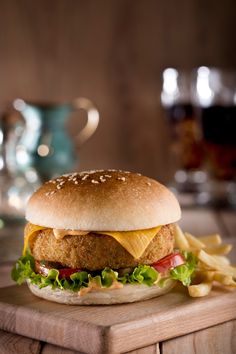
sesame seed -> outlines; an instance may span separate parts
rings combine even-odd
[[[118,180],[125,181],[127,179],[124,177],[118,177]]]
[[[95,184],[98,184],[100,182],[98,181],[97,181],[93,179],[92,180],[91,182]]]
[[[61,189],[63,187],[59,185],[56,186],[57,189]]]
[[[82,179],[83,180],[85,180],[90,176],[87,174],[83,176]]]
[[[50,183],[55,184],[57,182],[54,180],[50,180],[46,183]]]
[[[151,186],[151,183],[150,182],[146,182],[147,185],[150,186]]]
[[[113,177],[110,175],[105,175],[105,177],[109,178]]]
[[[49,196],[55,193],[57,191],[50,191],[48,192],[44,195]]]
[[[74,184],[78,184],[80,182],[76,181],[75,180]]]
[[[69,174],[65,176],[68,177],[68,181],[69,181],[73,180],[77,175],[78,177],[78,173],[74,172],[76,173]]]

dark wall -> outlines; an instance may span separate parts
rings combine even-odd
[[[234,0],[217,1],[205,0],[156,1],[152,0],[90,0],[43,0],[39,1],[25,0],[0,0],[0,101],[2,105],[16,97],[24,97],[29,99],[65,101],[80,96],[86,96],[95,102],[101,112],[101,121],[99,129],[96,134],[80,151],[81,168],[116,167],[139,171],[165,180],[170,172],[167,149],[167,134],[159,99],[161,70],[167,66],[176,66],[180,68],[191,68],[202,64],[226,67],[236,67],[235,19],[236,5]],[[76,117],[72,123],[76,127]]]

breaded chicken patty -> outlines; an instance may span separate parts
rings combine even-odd
[[[147,247],[142,256],[138,259],[134,259],[132,255],[127,252],[115,239],[110,236],[106,235],[91,233],[81,236],[65,236],[62,240],[57,240],[54,235],[52,229],[40,230],[30,243],[31,252],[35,259],[39,261],[44,260],[55,262],[58,262],[66,267],[75,268],[80,268],[90,270],[99,270],[108,267],[113,269],[117,269],[136,266],[140,264],[151,264],[167,255],[173,251],[174,240],[172,223],[168,225],[162,226],[160,230]]]

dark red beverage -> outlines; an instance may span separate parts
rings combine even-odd
[[[203,139],[209,170],[215,178],[226,180],[233,180],[236,176],[236,106],[233,105],[229,106],[214,105],[206,108],[202,108],[201,113],[201,118]]]
[[[188,103],[178,103],[166,108],[167,114],[171,129],[171,135],[172,149],[175,155],[179,162],[179,167],[187,171],[196,170],[200,168],[202,163],[203,154],[201,145],[199,141],[199,127],[195,117],[194,110],[192,105]]]

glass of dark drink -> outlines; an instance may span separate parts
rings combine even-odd
[[[215,68],[201,67],[197,69],[193,83],[193,94],[198,113],[201,133],[201,141],[205,157],[205,168],[208,174],[209,179],[199,197],[199,203],[210,202],[216,204],[228,204],[236,206],[236,72],[221,70]]]
[[[170,145],[172,160],[175,170],[173,180],[170,185],[179,196],[181,203],[185,205],[193,204],[198,194],[202,184],[206,181],[206,173],[202,170],[203,156],[203,150],[200,140],[199,127],[193,105],[191,99],[191,85],[192,79],[191,72],[177,70],[173,68],[168,68],[163,71],[162,91],[161,96],[161,101],[164,108],[168,124],[170,136]]]

